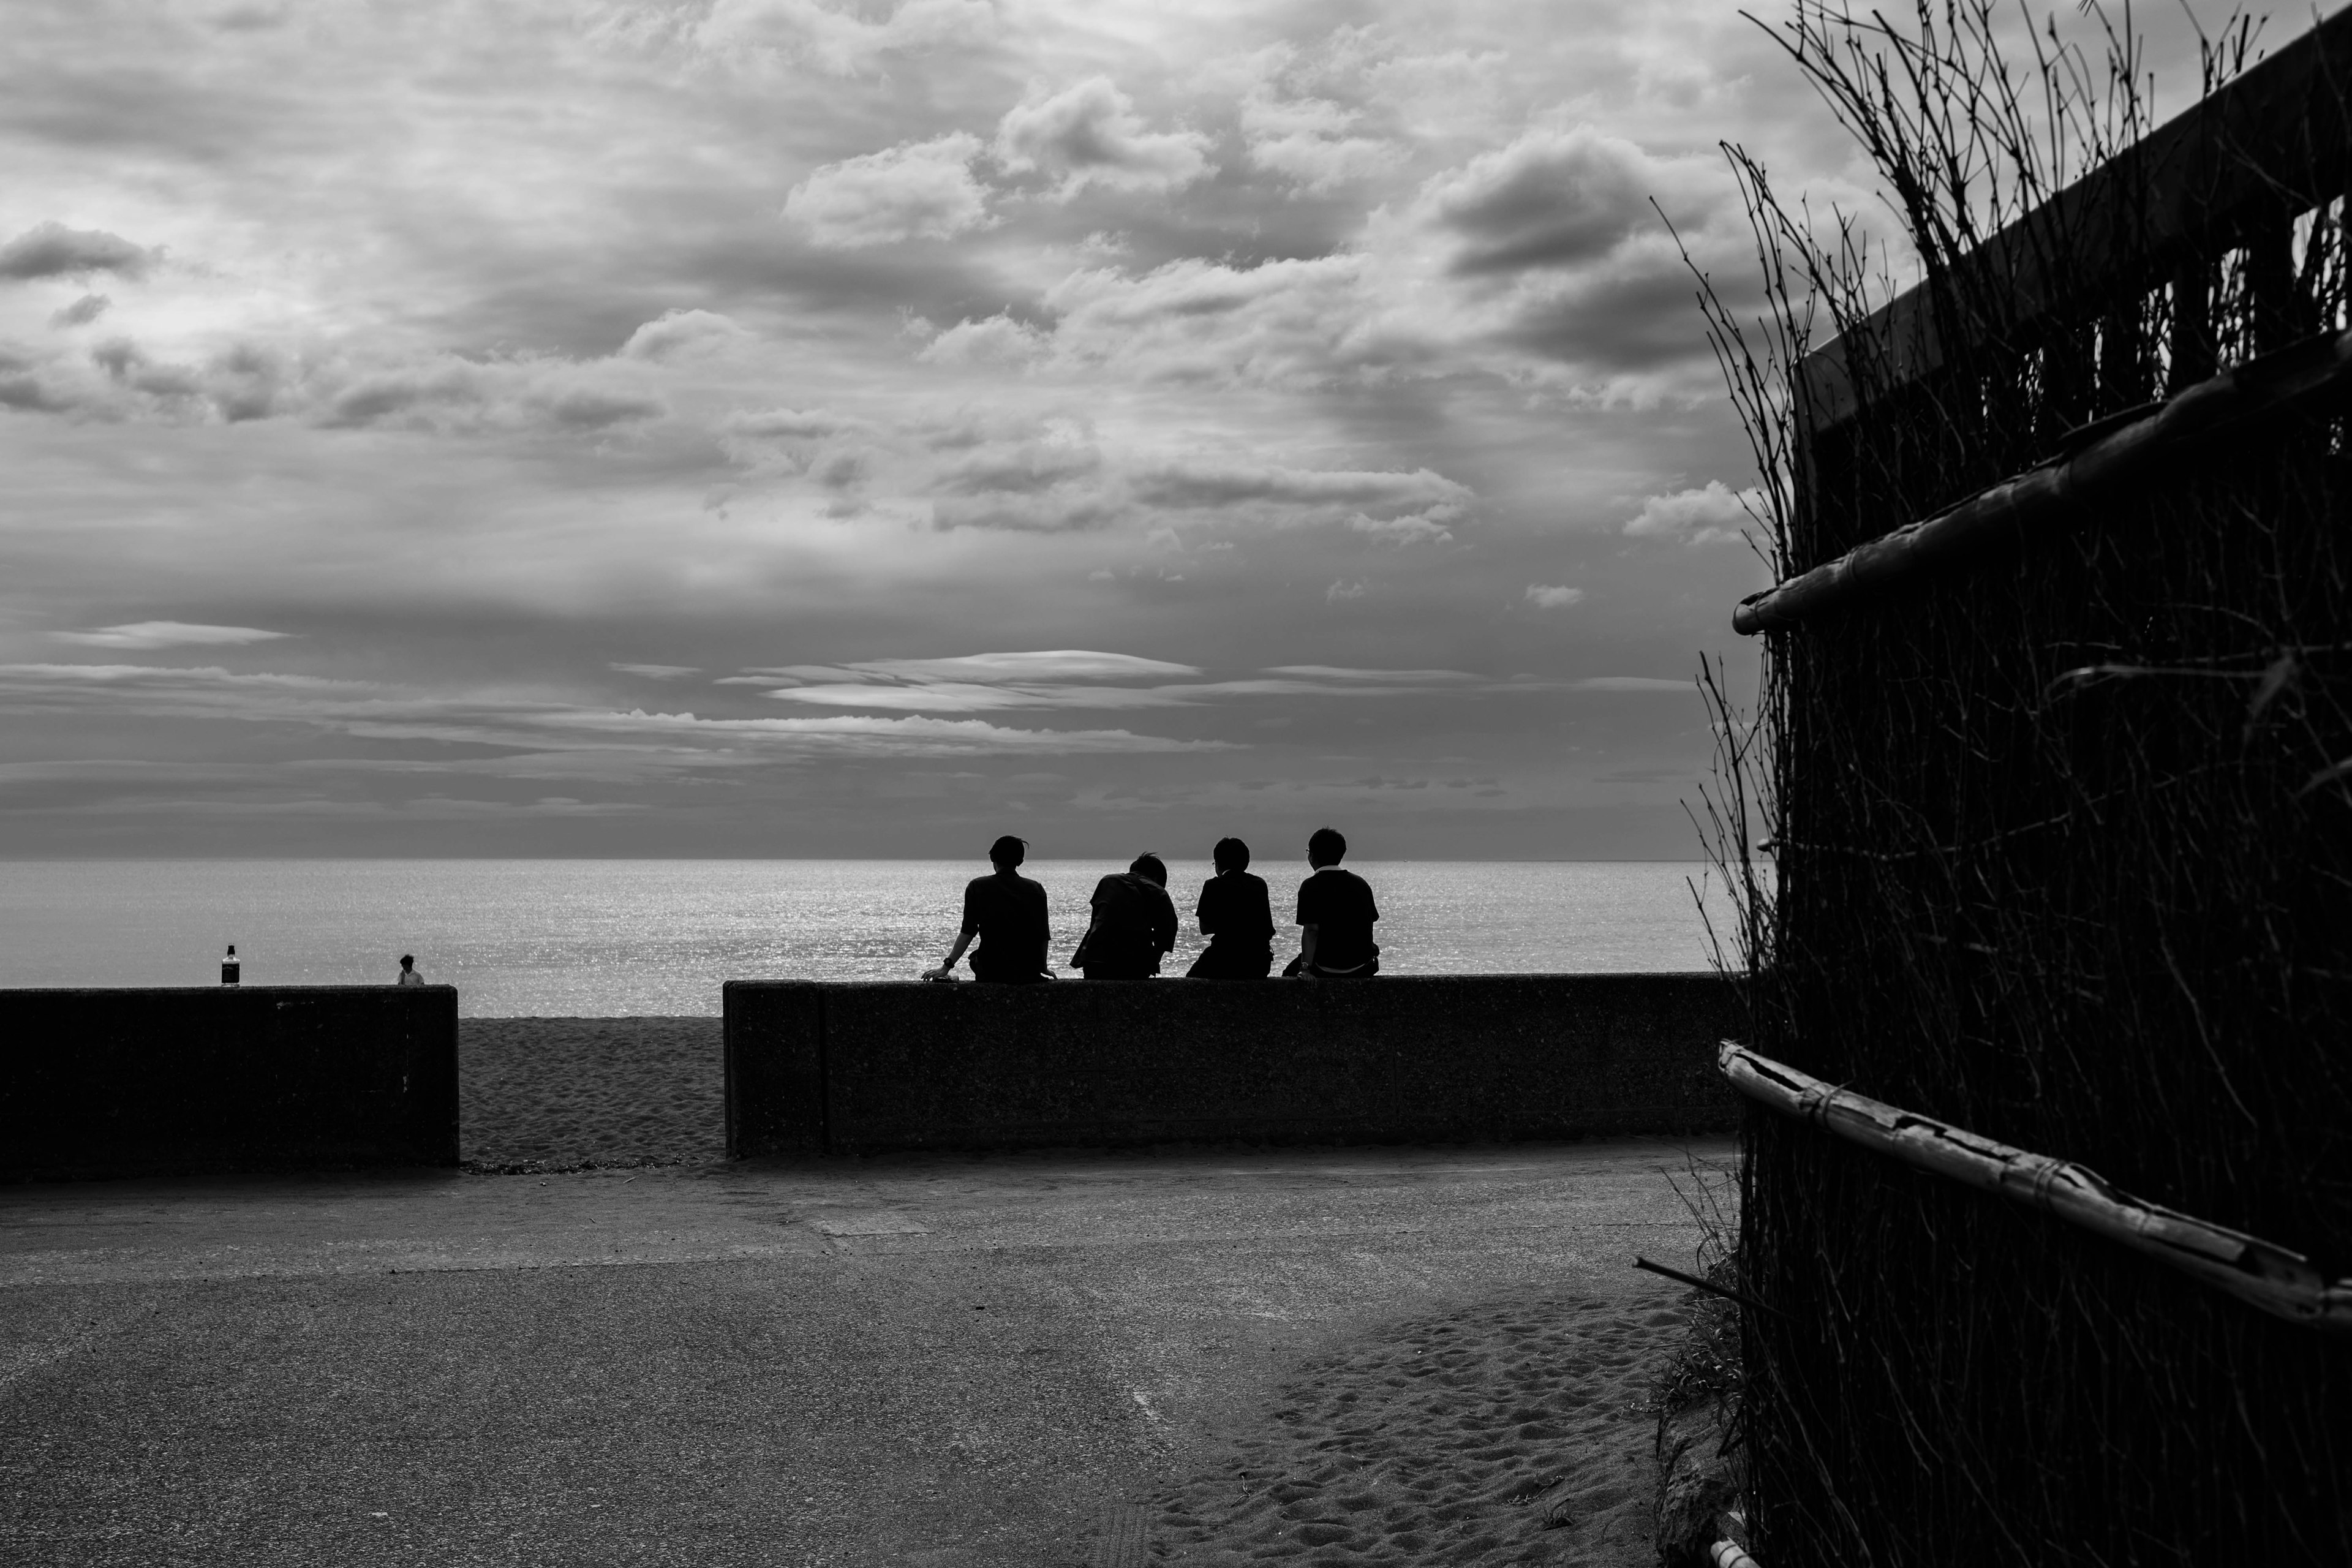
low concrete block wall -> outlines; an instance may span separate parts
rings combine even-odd
[[[724,991],[730,1154],[1233,1141],[1306,1142],[1433,1142],[1727,1131],[1738,1125],[1737,1102],[1715,1069],[1716,1043],[1741,1029],[1734,985],[1713,973],[1391,977],[1365,982],[1061,982],[1034,985],[730,982]]]
[[[154,989],[33,989],[0,991],[0,1176],[22,1180],[227,1170],[457,1164],[458,1158],[457,996],[454,987],[225,987]]]

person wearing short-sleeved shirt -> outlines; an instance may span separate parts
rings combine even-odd
[[[1380,949],[1373,941],[1372,928],[1380,917],[1370,888],[1361,878],[1339,868],[1347,847],[1343,836],[1328,826],[1309,837],[1308,857],[1313,871],[1298,889],[1296,919],[1301,930],[1301,952],[1285,973],[1308,978],[1354,978],[1378,974]]]
[[[1263,879],[1248,872],[1249,847],[1237,837],[1221,839],[1212,851],[1216,875],[1203,885],[1195,912],[1201,931],[1211,941],[1188,971],[1188,978],[1263,979],[1271,970],[1271,948],[1274,931],[1268,891]]]
[[[1025,858],[1025,842],[1005,835],[991,846],[992,875],[974,879],[966,888],[960,935],[943,964],[925,973],[927,979],[946,980],[974,939],[981,944],[971,957],[975,980],[995,983],[1026,983],[1045,980],[1049,932],[1045,889],[1016,872]]]
[[[1166,869],[1157,855],[1147,853],[1137,858],[1127,872],[1105,877],[1098,882],[1091,900],[1092,921],[1071,962],[1087,980],[1149,978],[1157,975],[1162,957],[1174,947],[1179,926],[1174,908],[1165,891]]]

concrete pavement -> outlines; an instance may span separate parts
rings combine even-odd
[[[941,1157],[761,1163],[520,1177],[418,1174],[118,1183],[0,1189],[0,1560],[10,1563],[1080,1565],[1093,1558],[1104,1509],[1187,1476],[1261,1420],[1273,1383],[1303,1358],[1395,1318],[1527,1293],[1670,1304],[1675,1289],[1627,1267],[1634,1252],[1686,1264],[1698,1233],[1665,1178],[1692,1154],[1728,1165],[1728,1141],[1423,1149]]]

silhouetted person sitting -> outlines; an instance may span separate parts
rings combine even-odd
[[[1203,885],[1196,910],[1199,929],[1211,942],[1188,971],[1188,978],[1259,979],[1269,973],[1274,931],[1267,888],[1263,879],[1246,871],[1251,854],[1245,843],[1235,837],[1224,837],[1215,845],[1212,857],[1217,874]]]
[[[1149,978],[1158,973],[1161,957],[1173,948],[1178,931],[1178,917],[1165,890],[1166,868],[1155,854],[1139,856],[1127,872],[1104,877],[1091,895],[1092,921],[1071,963],[1089,980]]]
[[[1284,973],[1306,978],[1352,978],[1377,975],[1379,949],[1372,940],[1372,926],[1380,918],[1370,889],[1361,878],[1339,867],[1348,847],[1342,835],[1326,826],[1309,837],[1308,858],[1313,871],[1297,890],[1297,920],[1302,933],[1302,951]]]
[[[940,967],[924,973],[926,980],[947,980],[976,936],[982,945],[972,953],[971,965],[975,980],[994,983],[1030,983],[1046,980],[1046,954],[1049,937],[1045,892],[1038,883],[1019,876],[1016,869],[1025,858],[1025,842],[1014,836],[997,838],[989,852],[994,873],[970,881],[965,892],[961,929],[951,951]]]
[[[426,984],[421,973],[415,969],[415,959],[413,955],[403,955],[400,960],[400,971],[396,978],[395,984],[403,986],[421,986]]]

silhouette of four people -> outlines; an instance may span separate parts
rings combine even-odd
[[[945,983],[969,949],[973,979],[990,983],[1029,984],[1049,979],[1046,900],[1042,885],[1017,873],[1025,858],[1025,840],[1005,835],[990,847],[992,874],[975,879],[966,887],[961,931],[945,960],[923,978]],[[1379,951],[1371,933],[1380,913],[1368,883],[1339,866],[1348,847],[1343,835],[1326,826],[1310,836],[1307,847],[1311,875],[1299,886],[1296,919],[1301,932],[1301,950],[1283,972],[1286,976],[1310,979],[1362,978],[1379,973]],[[1156,854],[1145,853],[1122,872],[1101,878],[1089,899],[1090,919],[1069,964],[1091,981],[1153,977],[1176,942],[1180,921],[1167,890],[1167,868]],[[1212,851],[1215,875],[1202,887],[1194,914],[1208,945],[1186,973],[1192,979],[1264,979],[1272,972],[1274,927],[1267,886],[1247,869],[1251,851],[1240,838],[1225,837]]]

